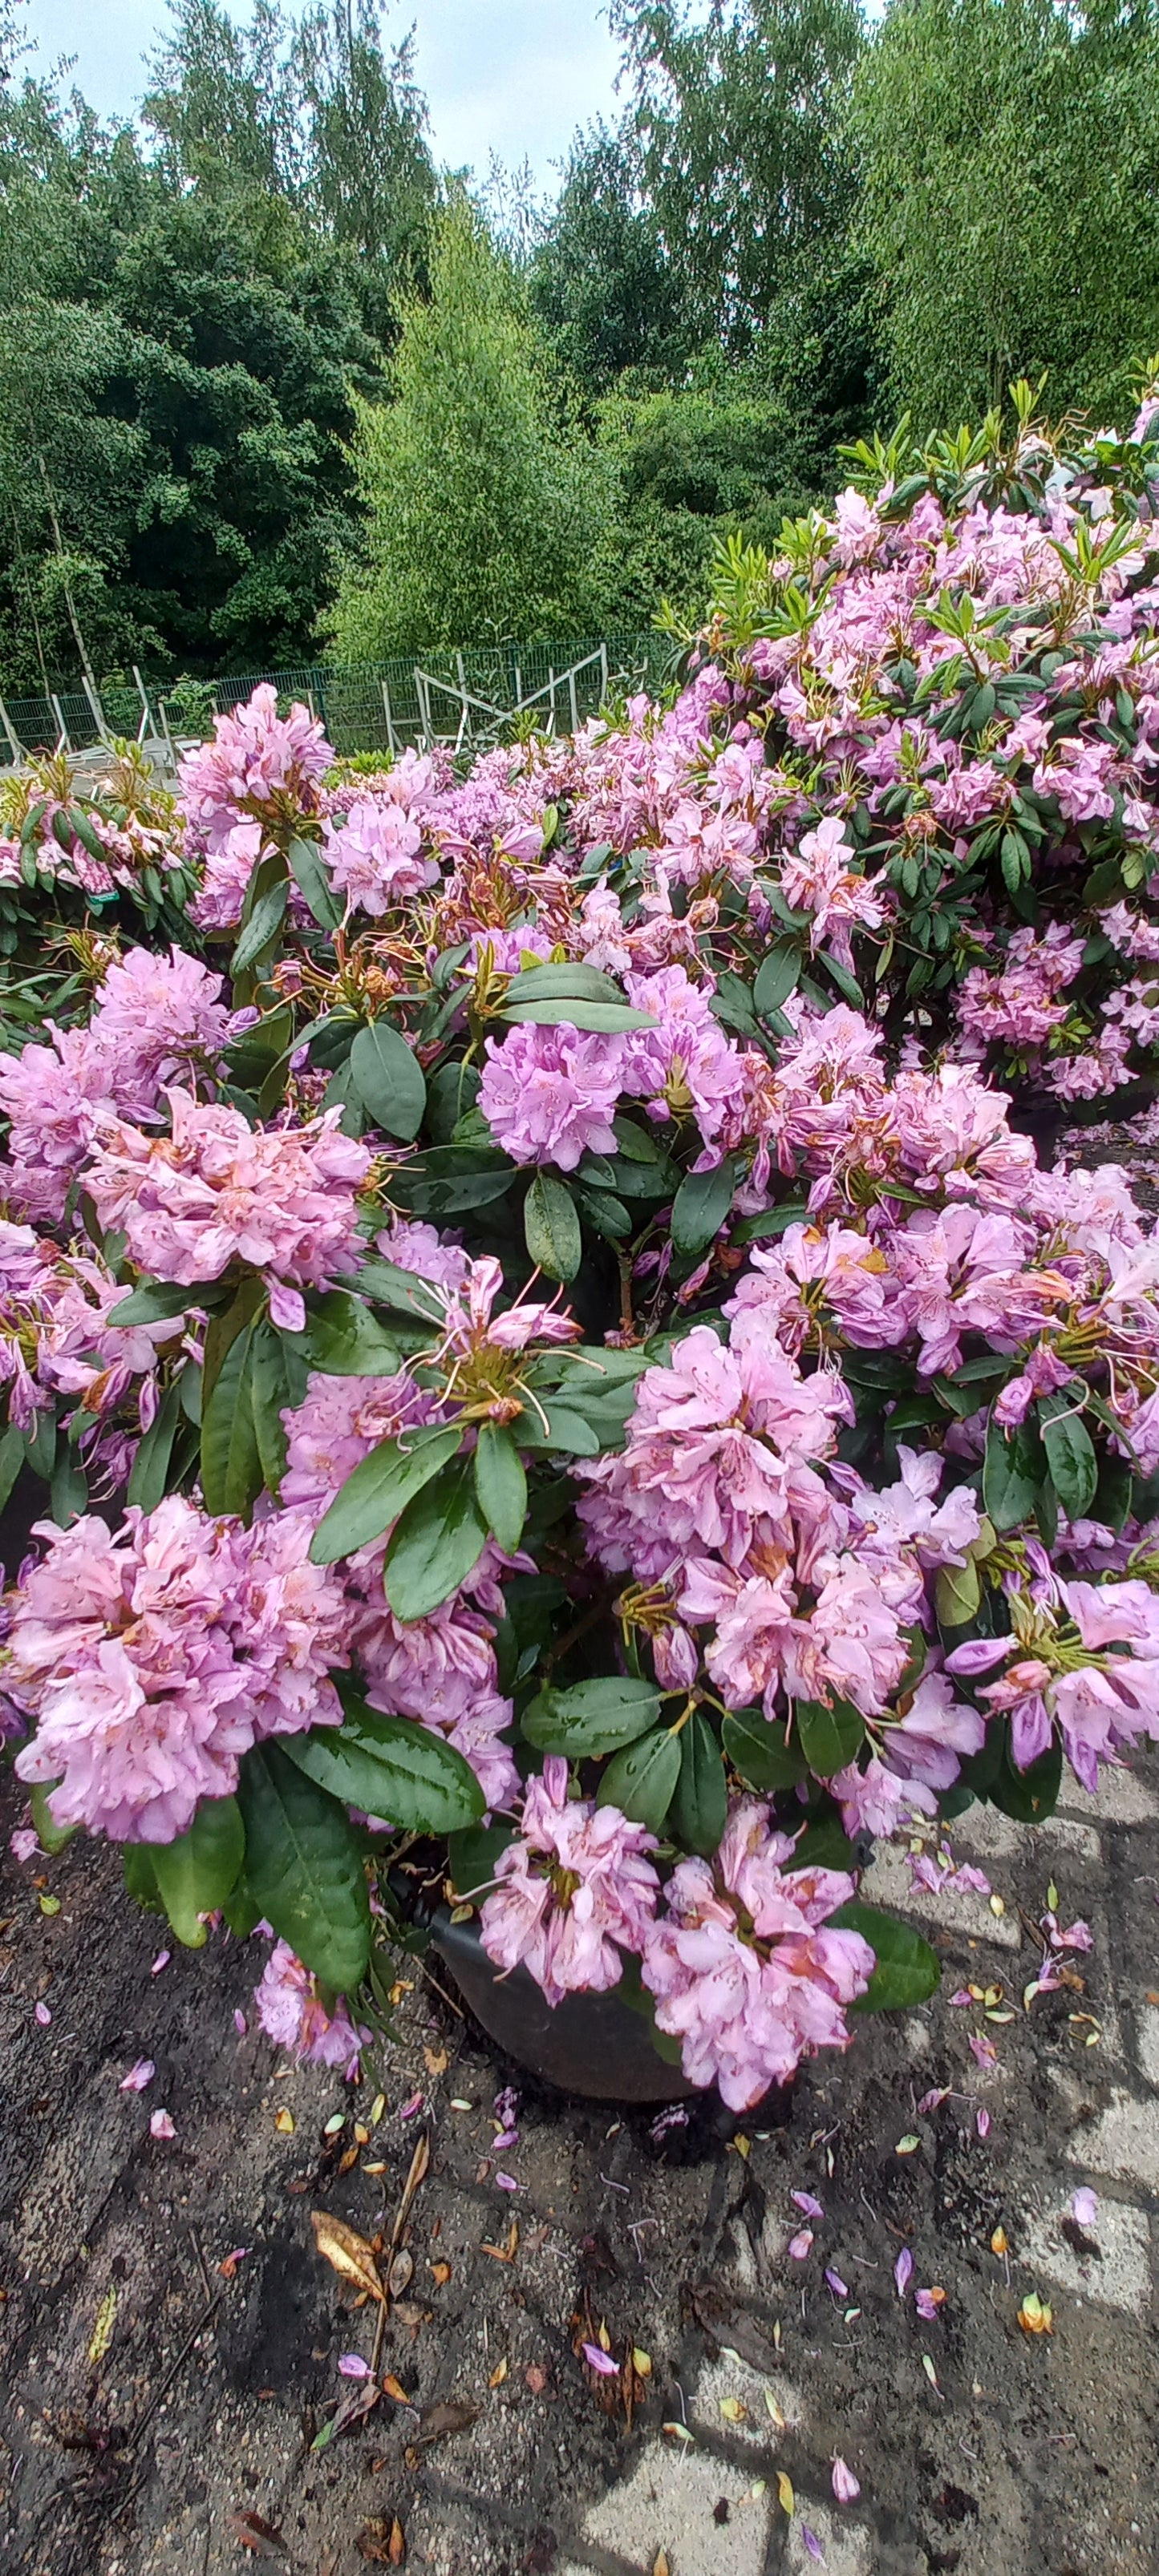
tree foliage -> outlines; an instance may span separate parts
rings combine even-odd
[[[430,258],[430,298],[405,301],[386,403],[359,403],[356,466],[367,526],[360,560],[343,571],[334,623],[337,651],[355,661],[422,645],[581,633],[595,611],[587,570],[605,521],[606,481],[598,456],[551,407],[542,352],[514,276],[495,250],[476,210],[460,196],[436,220]]]
[[[1048,376],[1052,408],[1078,403],[1106,413],[1121,412],[1129,366],[1159,341],[1159,214],[1153,178],[1159,153],[1159,11],[1152,0],[1093,0],[1083,8],[1046,0],[894,0],[878,36],[862,57],[855,84],[855,125],[863,157],[862,237],[883,278],[894,391],[922,424],[982,414],[1017,376]]]

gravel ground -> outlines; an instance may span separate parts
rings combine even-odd
[[[867,1892],[916,1905],[945,1955],[941,1994],[922,2011],[863,2027],[847,2057],[818,2059],[774,2122],[758,2111],[741,2133],[703,2106],[656,2140],[648,2116],[537,2093],[408,1961],[389,2060],[352,2092],[333,2074],[285,2067],[260,2035],[237,2036],[264,1949],[222,1936],[152,1973],[161,1927],[125,1906],[111,1855],[89,1844],[19,1869],[5,1852],[0,1886],[0,2031],[6,2111],[0,2160],[1,2565],[14,2576],[221,2576],[265,2564],[297,2576],[352,2576],[374,2564],[460,2576],[763,2576],[820,2565],[829,2575],[1142,2576],[1158,2563],[1151,2223],[1159,2204],[1159,1761],[1027,1834],[986,1810],[959,1821],[958,1848],[988,1873],[995,1895],[908,1898],[904,1863],[886,1853]],[[372,2355],[374,2318],[314,2249],[312,2210],[389,2240],[417,2139],[431,2152],[400,2237],[404,2273],[381,2353],[395,2393],[319,2451],[316,2436],[359,2383],[338,2373],[339,2354]],[[1053,1880],[1062,1921],[1086,1918],[1094,1948],[1073,1953],[1075,1983],[1023,2003],[1041,1955],[1036,1927]],[[623,2381],[598,2378],[576,2354],[602,2327],[615,2354],[643,2353],[628,2424]],[[518,2141],[495,2156],[494,2096],[519,2085]],[[824,2205],[808,2255],[790,2257],[800,2189]],[[860,2480],[860,2496],[841,2506],[830,2487],[835,2452]],[[1027,2292],[1051,2309],[1051,2333],[1019,2324]],[[1097,2217],[1079,2227],[1069,2205],[1079,2185],[1098,2194]],[[145,2092],[119,2089],[142,2054],[157,2066]],[[893,2265],[906,2245],[915,2263],[906,2300],[897,2297]],[[916,2288],[945,2291],[928,2322],[915,2309]],[[149,2114],[164,2105],[177,2136],[154,2141]],[[4,1840],[19,1811],[9,1781],[0,1800]]]

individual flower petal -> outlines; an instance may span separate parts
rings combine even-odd
[[[790,2196],[795,2205],[807,2218],[821,2219],[824,2215],[823,2207],[813,2195],[805,2191],[794,2190]]]
[[[834,2496],[839,2503],[850,2503],[860,2495],[861,2490],[859,2481],[839,2454],[833,2456],[831,2482]]]
[[[145,2056],[137,2060],[118,2088],[123,2092],[137,2093],[145,2089],[152,2080],[156,2071],[154,2061]]]
[[[163,2108],[153,2111],[150,2120],[150,2134],[154,2139],[167,2141],[176,2138],[176,2129],[167,2110]]]
[[[843,2299],[849,2296],[848,2286],[833,2267],[826,2267],[824,2274],[825,2281],[835,2296]]]
[[[789,2257],[795,2261],[804,2260],[811,2251],[814,2241],[814,2230],[806,2229],[796,2234],[789,2242],[787,2249]]]
[[[583,2355],[591,2368],[599,2375],[605,2377],[618,2376],[621,2365],[599,2346],[585,2341],[582,2346]]]
[[[39,2025],[46,2028],[51,2024],[52,2016],[50,2009],[41,2001],[37,2001],[34,2007],[34,2017]]]
[[[150,1972],[153,1977],[159,1974],[169,1964],[172,1953],[167,1949],[162,1949],[153,1960]]]
[[[903,2247],[899,2253],[894,2266],[894,2279],[897,2296],[903,2299],[914,2269],[914,2259],[909,2247]]]
[[[1077,2224],[1086,2231],[1093,2228],[1098,2221],[1099,2201],[1097,2194],[1087,2187],[1081,2187],[1073,2193],[1071,2201],[1071,2212]]]
[[[353,2380],[365,2380],[371,2376],[370,2365],[361,2355],[351,2352],[340,2355],[337,2366],[340,2374]]]

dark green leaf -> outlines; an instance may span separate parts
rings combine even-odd
[[[399,1620],[409,1622],[429,1615],[463,1584],[482,1552],[489,1532],[476,1499],[472,1459],[465,1457],[448,1466],[404,1507],[387,1547],[384,1584],[387,1601]]]
[[[628,1820],[658,1833],[662,1828],[679,1780],[681,1768],[681,1740],[668,1729],[657,1729],[617,1754],[608,1765],[601,1778],[597,1792],[597,1805],[617,1807]]]
[[[877,1963],[865,1995],[854,2004],[853,2010],[860,2013],[917,2006],[938,1992],[942,1971],[936,1953],[916,1930],[872,1906],[853,1899],[828,1918],[833,1926],[859,1932],[873,1950]]]
[[[986,1511],[999,1535],[1015,1527],[1032,1513],[1046,1470],[1045,1454],[1027,1425],[1010,1435],[991,1417],[987,1438],[983,1476],[983,1498]]]
[[[727,1821],[727,1787],[721,1752],[714,1730],[702,1710],[696,1709],[686,1723],[680,1736],[681,1758],[679,1777],[670,1810],[670,1830],[685,1849],[707,1858],[717,1850]]]
[[[676,1193],[671,1214],[671,1236],[674,1249],[683,1256],[696,1257],[712,1243],[725,1223],[732,1201],[734,1182],[731,1162],[727,1157],[712,1170],[686,1176]]]
[[[325,1986],[348,1995],[356,1988],[367,1966],[370,1943],[369,1899],[358,1843],[342,1805],[316,1784],[272,1740],[252,1748],[242,1761],[238,1794],[246,1836],[246,1888],[260,1912]]]
[[[768,951],[759,968],[754,985],[754,1000],[760,1016],[767,1018],[774,1012],[779,1012],[797,985],[802,965],[801,950],[794,941],[780,940]]]
[[[281,929],[286,910],[288,891],[288,881],[283,876],[277,883],[268,887],[256,900],[249,918],[239,937],[231,962],[231,972],[235,977],[251,969],[276,940]]]
[[[316,844],[297,836],[289,843],[288,862],[295,881],[315,921],[322,930],[331,931],[339,926],[343,918],[343,904],[333,889]]]
[[[13,1424],[8,1424],[0,1438],[0,1510],[7,1503],[25,1461],[26,1451],[24,1434]]]
[[[584,1032],[620,1033],[656,1025],[654,1017],[623,1002],[610,1003],[577,999],[573,1001],[540,1001],[505,1007],[501,1017],[509,1023],[572,1027]]]
[[[127,1500],[148,1513],[157,1507],[165,1492],[174,1442],[181,1415],[181,1391],[179,1381],[174,1381],[166,1392],[153,1422],[138,1444],[128,1485]]]
[[[66,1529],[86,1511],[89,1499],[88,1482],[75,1450],[70,1443],[64,1443],[60,1448],[50,1481],[50,1505],[52,1518],[60,1528]]]
[[[578,1409],[580,1391],[569,1383],[566,1402],[553,1397],[539,1402],[547,1424],[546,1431],[537,1411],[527,1408],[520,1421],[520,1444],[528,1450],[545,1451],[556,1450],[563,1454],[581,1456],[597,1456],[602,1445],[600,1435],[586,1414]]]
[[[821,950],[816,963],[823,965],[843,998],[855,1009],[864,1009],[864,997],[856,978],[829,950]]]
[[[1053,1483],[1062,1507],[1071,1521],[1087,1516],[1098,1488],[1098,1461],[1091,1438],[1071,1398],[1061,1391],[1039,1398],[1037,1409],[1043,1444]]]
[[[792,1787],[808,1776],[808,1764],[797,1742],[787,1743],[784,1724],[766,1720],[758,1708],[727,1714],[722,1729],[723,1746],[728,1759],[745,1783],[762,1793]]]
[[[190,1307],[199,1303],[208,1291],[197,1286],[181,1286],[174,1283],[145,1280],[111,1309],[106,1319],[107,1325],[128,1328],[154,1323],[183,1315]]]
[[[426,1103],[426,1085],[419,1061],[405,1038],[387,1022],[380,1019],[358,1031],[350,1055],[350,1073],[369,1118],[388,1135],[409,1142],[418,1134]]]
[[[590,1679],[562,1690],[545,1685],[523,1714],[520,1728],[527,1741],[543,1752],[578,1758],[603,1756],[635,1741],[656,1724],[661,1708],[661,1693],[653,1684],[630,1676],[610,1675]]]
[[[229,1345],[208,1401],[204,1404],[201,1431],[201,1483],[206,1509],[213,1515],[236,1514],[246,1517],[263,1484],[263,1472],[254,1419],[251,1376],[254,1327],[247,1324]]]
[[[484,1800],[476,1775],[461,1753],[438,1733],[412,1718],[378,1713],[347,1692],[343,1725],[284,1737],[282,1748],[305,1774],[334,1797],[405,1831],[442,1834],[471,1825],[483,1814]]]
[[[235,1796],[201,1800],[188,1832],[173,1842],[153,1846],[151,1854],[157,1886],[172,1929],[182,1945],[200,1949],[207,1940],[207,1925],[198,1918],[222,1907],[240,1875],[245,1857],[245,1836],[240,1807]]]
[[[363,1299],[342,1287],[311,1298],[305,1334],[300,1338],[310,1367],[323,1373],[344,1376],[392,1376],[401,1364],[397,1345]]]
[[[796,1732],[810,1769],[819,1779],[830,1780],[853,1760],[864,1735],[864,1719],[850,1701],[838,1699],[832,1706],[804,1700],[795,1703]]]
[[[505,1008],[518,1008],[525,1003],[571,999],[580,999],[618,1005],[625,1000],[621,990],[607,974],[581,963],[564,961],[557,964],[546,964],[524,969],[513,976],[505,997]]]
[[[526,1472],[511,1433],[505,1426],[486,1420],[479,1428],[474,1458],[475,1488],[481,1511],[500,1547],[511,1555],[518,1549],[526,1517],[527,1501]]]
[[[282,1417],[284,1411],[304,1394],[304,1382],[299,1389],[294,1380],[306,1373],[286,1348],[285,1340],[265,1318],[254,1326],[250,1360],[250,1391],[255,1437],[265,1485],[271,1494],[277,1496],[286,1462],[287,1436]]]
[[[443,1313],[437,1294],[427,1280],[385,1259],[371,1256],[361,1264],[357,1274],[357,1285],[376,1301],[419,1322],[441,1322]]]
[[[809,1822],[797,1838],[792,1860],[782,1865],[788,1870],[837,1870],[849,1873],[857,1867],[857,1856],[853,1845],[844,1832],[839,1814],[831,1809]]]
[[[563,1182],[547,1172],[537,1171],[530,1185],[524,1204],[524,1229],[528,1252],[534,1264],[551,1278],[566,1282],[575,1277],[582,1257],[582,1240],[579,1220],[571,1194]]]
[[[1023,1772],[1016,1769],[1010,1755],[1008,1730],[997,1730],[1003,1738],[1002,1756],[996,1773],[989,1786],[989,1798],[1001,1811],[1017,1821],[1028,1824],[1041,1822],[1053,1813],[1060,1793],[1062,1777],[1062,1749],[1057,1740]]]
[[[448,1838],[448,1872],[454,1892],[460,1901],[479,1901],[493,1885],[497,1861],[512,1839],[514,1829],[510,1823],[495,1822],[488,1826],[471,1827],[451,1833]]]
[[[48,1855],[54,1855],[65,1847],[79,1829],[77,1825],[59,1825],[54,1821],[49,1802],[55,1783],[34,1783],[29,1790],[29,1802],[33,1825],[42,1848]]]
[[[311,1561],[320,1565],[331,1563],[378,1539],[417,1493],[455,1457],[462,1440],[461,1428],[421,1428],[380,1444],[349,1475],[315,1531],[310,1550]]]

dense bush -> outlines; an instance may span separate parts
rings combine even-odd
[[[818,2046],[847,2044],[851,2012],[930,1993],[938,1963],[915,1931],[861,1903],[856,1880],[872,1837],[900,1834],[923,1884],[962,1883],[945,1826],[972,1796],[1030,1821],[1051,1811],[1066,1763],[1088,1790],[1159,1718],[1159,1302],[1154,1244],[1122,1170],[1043,1170],[979,1058],[983,1036],[1066,1090],[1084,1053],[1112,1079],[1152,936],[1155,406],[1128,443],[1079,446],[1030,428],[872,460],[832,514],[789,529],[773,563],[735,553],[677,695],[485,756],[460,780],[440,753],[337,782],[318,725],[262,691],[184,763],[167,897],[196,870],[186,926],[168,954],[139,944],[132,856],[98,922],[71,929],[51,1027],[0,1063],[7,1142],[0,1354],[9,1392],[3,1475],[46,1482],[52,1518],[11,1596],[6,1675],[16,1769],[34,1797],[22,1850],[82,1827],[123,1843],[129,1889],[196,1944],[210,1915],[279,1936],[257,1992],[270,2034],[351,2069],[381,2019],[382,1959],[408,1870],[470,1907],[497,1966],[525,1962],[549,1996],[620,1985],[696,2081],[744,2109]],[[979,970],[1010,1014],[1081,944],[1063,1023],[992,1040]],[[86,890],[68,818],[50,830],[71,893]],[[15,832],[4,865],[51,912],[56,884],[29,885]]]

